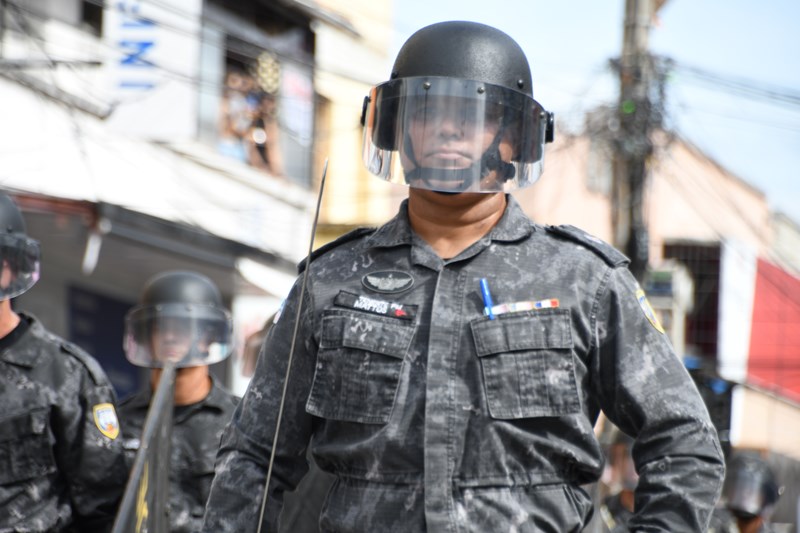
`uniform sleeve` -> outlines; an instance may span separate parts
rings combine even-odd
[[[717,435],[701,397],[688,373],[673,349],[634,278],[626,268],[610,270],[607,284],[598,296],[598,315],[596,327],[598,390],[602,408],[610,420],[635,439],[633,456],[640,479],[635,494],[635,514],[630,525],[631,531],[705,531],[712,511],[719,496],[724,475],[724,462]]]
[[[253,377],[246,391],[222,437],[204,521],[204,531],[218,533],[227,532],[254,531],[259,521],[260,510],[289,355],[291,347],[300,288],[297,282],[286,301],[278,322],[273,325],[262,347]],[[312,417],[305,412],[305,404],[313,377],[316,350],[313,339],[313,316],[312,307],[307,291],[295,347],[271,478],[264,520],[266,531],[277,531],[278,518],[283,504],[283,494],[297,485],[308,469],[305,454],[312,430]]]
[[[95,361],[90,369],[81,359],[71,359],[75,366],[62,390],[64,395],[57,410],[58,422],[56,451],[59,468],[68,486],[73,512],[73,526],[76,531],[110,531],[127,479],[127,471],[116,411],[116,398],[109,381]]]

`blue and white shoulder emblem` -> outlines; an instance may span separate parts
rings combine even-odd
[[[409,289],[414,285],[414,280],[411,275],[405,272],[397,271],[379,271],[367,274],[363,276],[362,281],[363,286],[368,289],[375,292],[388,294],[393,293],[399,293]]]

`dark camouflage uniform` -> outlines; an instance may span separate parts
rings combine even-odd
[[[192,405],[175,407],[172,434],[172,451],[170,461],[169,513],[170,529],[172,533],[195,532],[200,530],[206,501],[214,474],[214,463],[222,431],[229,420],[238,401],[237,397],[223,389],[214,381],[211,391],[205,399]],[[153,391],[148,387],[121,402],[119,408],[126,453],[131,468],[140,444],[140,438]]]
[[[112,439],[101,432],[95,420],[94,406],[115,403],[115,395],[105,375],[97,362],[77,347],[46,331],[35,318],[21,313],[20,319],[28,323],[28,329],[9,347],[0,352],[0,532],[54,532],[69,531],[92,532],[110,530],[127,477],[120,436]]]
[[[663,333],[647,318],[624,257],[605,244],[574,229],[534,226],[511,197],[502,220],[484,237],[452,259],[443,260],[409,228],[406,205],[395,218],[377,231],[356,233],[330,247],[311,264],[268,500],[267,523],[275,524],[283,492],[294,487],[305,473],[304,449],[309,443],[319,466],[337,476],[320,517],[322,531],[559,532],[580,531],[592,510],[592,502],[580,485],[598,480],[603,467],[603,452],[592,430],[601,408],[619,428],[638,437],[633,455],[640,477],[632,531],[704,531],[721,486],[725,468],[717,437],[698,391]],[[257,521],[300,289],[298,282],[266,341],[255,375],[222,441],[204,527],[207,532],[252,531]],[[556,299],[560,306],[484,317],[479,278],[487,277],[495,304]],[[384,283],[387,294],[368,289],[392,270],[396,285]],[[404,272],[413,278],[413,286],[403,287]]]

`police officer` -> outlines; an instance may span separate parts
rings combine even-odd
[[[739,533],[771,533],[773,529],[768,521],[782,490],[778,483],[774,474],[766,462],[754,452],[740,452],[729,458],[728,469],[723,487],[722,500],[726,508],[732,516]]]
[[[443,22],[419,30],[401,47],[389,81],[373,88],[365,104],[365,162],[372,172],[385,179],[410,185],[408,197],[395,217],[379,229],[354,232],[315,252],[305,287],[300,276],[264,346],[252,381],[223,436],[203,530],[210,532],[254,530],[267,473],[272,466],[266,501],[266,524],[275,524],[284,492],[295,487],[305,471],[304,451],[309,445],[319,467],[337,476],[319,519],[322,531],[469,531],[565,532],[582,530],[592,511],[592,502],[580,485],[599,479],[604,455],[592,429],[602,408],[612,422],[637,440],[633,456],[640,477],[630,529],[645,531],[703,531],[720,490],[724,467],[717,436],[700,396],[627,267],[627,259],[605,243],[573,227],[544,227],[531,222],[508,192],[533,183],[540,174],[544,141],[552,137],[552,117],[533,98],[530,70],[523,51],[509,36],[491,27],[471,22]],[[301,310],[274,462],[269,463],[298,305]],[[401,159],[403,175],[394,173],[395,154]]]
[[[39,243],[27,236],[24,221],[18,208],[7,194],[0,192],[0,259],[2,266],[0,277],[0,532],[22,532],[105,531],[110,529],[126,481],[126,471],[115,406],[116,398],[110,383],[96,360],[74,345],[47,331],[34,316],[12,310],[11,299],[27,291],[39,278]]]
[[[214,462],[222,430],[230,418],[238,399],[219,385],[210,373],[208,365],[225,359],[230,354],[232,329],[230,314],[223,306],[219,290],[209,278],[194,272],[170,271],[156,275],[145,284],[139,305],[127,314],[125,322],[125,354],[133,365],[151,368],[149,386],[119,404],[126,450],[131,467],[140,443],[140,439],[153,392],[157,388],[164,363],[171,358],[176,364],[169,498],[170,532],[195,532],[200,529],[205,505],[214,471]]]

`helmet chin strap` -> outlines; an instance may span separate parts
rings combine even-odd
[[[483,154],[480,160],[463,169],[454,169],[425,167],[418,165],[412,149],[410,136],[406,133],[403,145],[405,154],[416,167],[405,175],[407,183],[418,179],[430,186],[432,182],[452,182],[460,185],[444,192],[460,193],[469,190],[474,180],[474,176],[478,175],[480,180],[488,176],[491,172],[496,171],[498,179],[501,183],[513,178],[516,172],[513,164],[502,161],[499,149],[499,144],[505,128],[501,127],[490,145]]]

